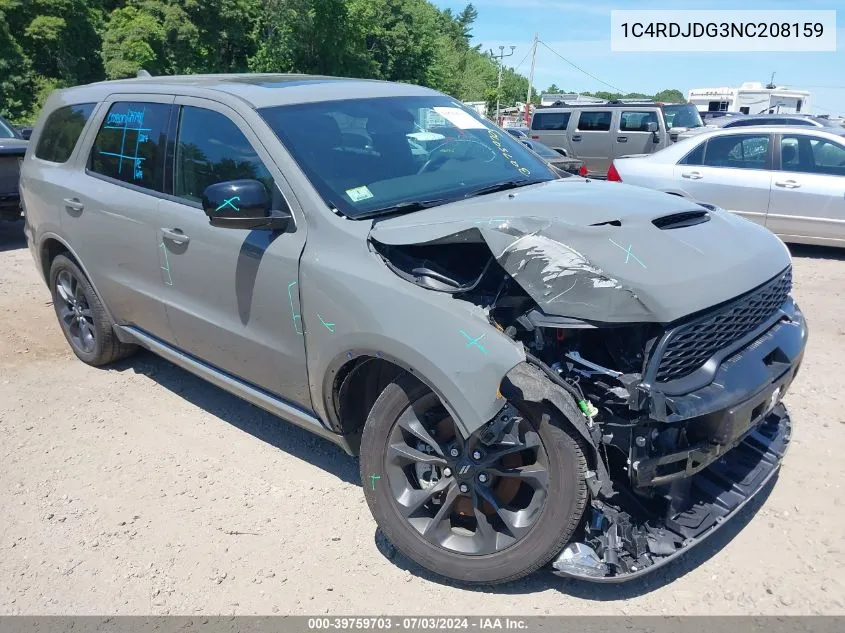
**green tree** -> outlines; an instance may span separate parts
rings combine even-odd
[[[680,90],[674,89],[666,89],[656,93],[653,97],[655,101],[671,103],[684,102],[686,101],[686,97]]]

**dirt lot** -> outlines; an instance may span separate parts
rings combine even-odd
[[[845,253],[830,250],[795,248],[796,293],[809,320],[812,335],[801,375],[788,397],[796,428],[790,453],[774,486],[708,542],[682,560],[647,579],[616,587],[562,580],[546,572],[494,590],[459,588],[438,580],[394,552],[382,540],[364,502],[355,461],[329,443],[268,415],[146,352],[107,370],[89,368],[72,356],[56,322],[47,289],[36,274],[19,225],[4,224],[0,233],[0,442],[0,614],[331,613],[360,614],[818,614],[845,613],[845,380]]]

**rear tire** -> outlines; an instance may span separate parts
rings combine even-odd
[[[519,456],[521,467],[503,467],[496,448],[477,443],[476,433],[466,441],[457,436],[444,444],[440,439],[446,412],[436,395],[409,374],[404,374],[382,392],[369,414],[363,433],[360,461],[362,483],[368,505],[382,532],[406,557],[437,574],[461,582],[491,584],[512,581],[532,573],[549,562],[565,545],[581,521],[588,499],[585,477],[587,466],[581,447],[564,425],[553,425],[550,415],[538,415],[539,420],[524,419],[518,433],[528,447]],[[527,514],[514,513],[513,499],[508,506],[500,496],[502,478],[496,475],[532,469],[545,471],[542,478],[532,482]],[[427,436],[413,420],[420,421],[438,448],[428,451],[418,461],[423,467],[411,462],[405,470],[394,468],[397,452],[402,460],[416,454],[413,444],[423,448],[418,438]],[[472,544],[493,526],[494,552]],[[484,459],[499,459],[496,466],[479,466],[478,460],[468,458],[478,449],[489,453]],[[409,513],[408,509],[432,489],[440,489],[432,500]],[[542,506],[532,508],[535,485],[542,485]],[[469,464],[472,468],[471,480],[458,475]],[[517,499],[525,496],[524,480],[519,479]],[[451,458],[456,443],[467,456]],[[484,473],[493,482],[474,487]],[[452,480],[456,489],[461,484],[470,489],[465,495],[453,489]],[[406,470],[413,485],[408,489],[402,479]],[[448,463],[435,468],[441,451]],[[413,473],[434,473],[436,468],[440,470],[426,480]],[[475,518],[468,517],[467,504],[471,502]],[[467,520],[475,523],[472,532],[465,529]],[[489,504],[491,490],[498,509]],[[401,442],[411,430],[409,445]],[[463,513],[447,508],[457,508],[460,502]],[[429,426],[428,420],[442,420]],[[489,525],[481,525],[486,516]]]
[[[50,287],[54,306],[61,329],[76,356],[85,363],[94,366],[101,366],[133,354],[137,349],[137,345],[122,343],[115,334],[112,322],[86,276],[72,260],[64,255],[58,255],[52,262],[49,275]]]

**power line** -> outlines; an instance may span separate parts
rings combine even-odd
[[[519,69],[525,62],[528,58],[532,51],[530,50],[529,50],[524,57],[520,63],[516,66],[514,68],[515,71]]]
[[[565,62],[574,68],[593,79],[611,88],[620,93],[624,93],[624,91],[616,86],[602,80],[575,64],[561,55],[544,42],[540,41],[541,44]]]

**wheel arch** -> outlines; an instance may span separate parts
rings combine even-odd
[[[63,238],[53,233],[48,233],[42,237],[39,244],[38,254],[43,277],[49,288],[50,278],[50,270],[53,262],[58,255],[66,255],[82,272],[91,286],[110,320],[115,323],[112,314],[84,264],[79,257]],[[124,342],[133,342],[125,340],[118,328],[114,328],[119,339]]]

